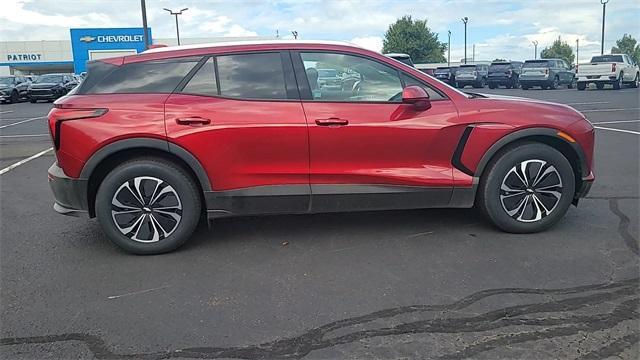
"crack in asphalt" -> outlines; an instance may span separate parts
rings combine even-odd
[[[618,217],[620,221],[618,227],[617,232],[623,239],[627,247],[636,255],[640,255],[638,242],[629,231],[630,222],[630,218],[620,210],[617,198],[610,198],[609,201],[609,207],[610,211]]]
[[[572,335],[580,331],[592,332],[609,329],[624,321],[639,319],[639,277],[616,282],[561,289],[545,289],[511,288],[482,290],[451,304],[439,305],[418,305],[398,307],[374,312],[361,316],[335,321],[307,331],[301,335],[254,345],[238,347],[196,347],[164,352],[128,354],[117,354],[111,351],[102,338],[93,334],[72,333],[42,336],[0,339],[0,346],[5,346],[73,341],[84,342],[97,359],[143,359],[156,360],[172,358],[210,358],[271,359],[299,359],[314,351],[376,337],[430,333],[449,334],[472,333],[499,329],[511,326],[546,326],[544,330],[498,336],[484,342],[473,344],[459,351],[441,356],[446,359],[466,357],[507,345],[536,340]],[[453,312],[463,310],[487,298],[509,294],[569,296],[565,299],[505,307],[473,316],[449,318],[438,318],[438,314],[443,311]],[[369,324],[375,325],[376,320],[387,319],[402,315],[420,313],[434,318],[400,323],[394,326],[355,331],[355,328],[343,335],[331,337],[331,332]],[[557,312],[579,311],[613,303],[617,306],[611,311],[593,315],[573,314],[558,316]],[[603,353],[623,348],[629,343],[622,338],[610,344],[613,350],[601,349]]]
[[[598,349],[580,356],[575,360],[582,360],[603,359],[615,356],[618,356],[625,350],[640,342],[640,332],[634,330],[634,332],[612,342]]]

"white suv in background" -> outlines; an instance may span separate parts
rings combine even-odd
[[[614,89],[620,89],[626,84],[634,87],[638,87],[640,72],[638,67],[628,55],[624,54],[613,54],[592,57],[590,63],[583,64],[579,64],[576,75],[577,79],[577,86],[578,90],[584,90],[589,83],[594,83],[598,89],[602,89],[605,84],[612,84]]]

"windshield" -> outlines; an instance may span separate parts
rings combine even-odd
[[[462,66],[456,71],[459,73],[470,73],[476,71],[476,70],[475,66]]]
[[[437,69],[433,72],[436,74],[448,74],[450,70],[448,69]]]
[[[0,77],[0,84],[6,85],[13,84],[14,82],[14,78],[12,77]]]
[[[36,79],[34,83],[62,83],[62,76],[60,75],[43,75]]]
[[[491,72],[506,71],[510,69],[510,67],[511,64],[506,63],[508,64],[491,64],[489,68],[490,73]]]
[[[596,56],[592,57],[591,62],[592,63],[604,63],[619,62],[623,62],[623,58],[622,55],[604,55],[600,56]]]
[[[324,78],[333,77],[337,77],[337,71],[333,69],[318,69],[318,77]]]
[[[544,60],[538,60],[536,61],[526,61],[523,66],[523,68],[535,68],[546,67],[550,67],[550,61]]]

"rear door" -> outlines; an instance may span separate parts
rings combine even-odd
[[[191,72],[189,81],[183,83],[167,100],[165,106],[167,136],[170,142],[176,143],[191,152],[203,165],[212,183],[213,192],[206,194],[207,207],[213,215],[291,212],[306,212],[309,206],[310,194],[308,177],[309,165],[309,152],[307,127],[288,52],[273,51],[244,53],[214,56],[205,59]]]
[[[350,53],[301,51],[292,53],[309,130],[310,148],[310,177],[313,212],[443,206],[448,204],[452,189],[451,155],[456,142],[450,140],[447,127],[457,118],[457,110],[448,98],[416,79],[374,59]],[[416,111],[412,105],[401,103],[402,87],[408,85],[423,86],[431,96],[432,107],[425,111]],[[317,67],[336,69],[343,85],[337,88],[323,86],[317,82]]]

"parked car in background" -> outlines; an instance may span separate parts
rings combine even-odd
[[[189,238],[202,218],[283,213],[309,213],[441,207],[479,208],[494,225],[507,232],[530,233],[548,229],[563,217],[570,205],[586,195],[593,180],[592,168],[594,128],[583,114],[570,107],[532,99],[526,101],[497,96],[467,94],[374,51],[335,42],[276,41],[235,43],[152,49],[140,54],[89,62],[88,76],[73,94],[57,100],[47,119],[57,161],[49,168],[48,179],[55,198],[54,209],[62,214],[95,216],[109,239],[125,250],[139,254],[155,254],[174,250]],[[318,63],[325,69],[335,69],[359,79],[353,88],[339,91],[318,88]]]
[[[626,54],[612,54],[608,55],[594,56],[589,63],[578,65],[577,74],[577,86],[578,90],[584,90],[589,83],[594,83],[598,89],[603,89],[605,84],[611,84],[615,90],[622,88],[625,84],[636,88],[639,86],[640,72],[637,64]]]
[[[557,89],[560,85],[565,85],[569,88],[573,88],[575,81],[575,73],[563,59],[539,59],[537,60],[527,60],[524,62],[519,80],[522,89],[525,90],[535,86],[539,86],[543,89]]]
[[[487,82],[490,89],[494,89],[500,86],[504,86],[509,89],[514,88],[518,88],[520,84],[519,79],[523,63],[518,61],[510,61],[508,62],[494,62],[489,65]]]
[[[342,79],[339,75],[337,69],[317,69],[318,77],[318,87],[321,88],[331,89],[338,90],[342,88]]]
[[[455,86],[456,76],[456,67],[439,67],[435,69],[433,73],[435,78],[444,82],[450,85]]]
[[[410,56],[410,55],[402,53],[386,53],[388,54],[384,54],[384,55],[404,63],[410,66],[415,67],[415,66]]]
[[[24,75],[24,76],[28,81],[33,82],[37,79],[38,76],[36,75]]]
[[[28,99],[28,88],[31,83],[29,79],[23,76],[15,76],[12,75],[8,76],[0,76],[0,102],[6,102],[15,103],[23,99]]]
[[[435,76],[434,73],[435,69],[426,67],[422,66],[416,66],[417,69],[422,72],[426,74],[431,76]]]
[[[456,71],[455,81],[456,87],[463,88],[468,85],[471,85],[475,88],[484,88],[487,80],[488,72],[488,65],[484,64],[475,64],[473,65],[467,64],[463,65],[460,65]]]
[[[46,100],[51,102],[65,95],[79,83],[72,74],[46,74],[38,77],[28,88],[28,93],[30,102],[34,103],[40,100]]]

